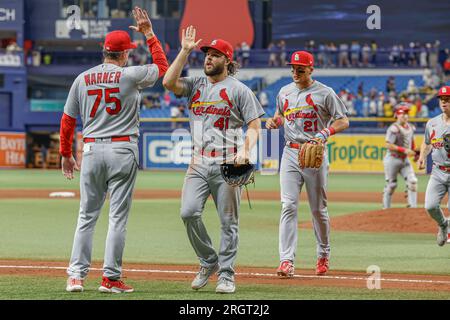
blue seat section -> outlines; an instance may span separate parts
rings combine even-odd
[[[386,95],[386,82],[390,76],[318,76],[313,78],[321,82],[330,87],[337,93],[342,90],[346,89],[356,96],[358,90],[358,86],[363,82],[363,91],[366,96],[373,87],[379,92],[384,92]],[[186,102],[186,100],[177,98],[171,93],[171,101],[169,106],[164,105],[162,95],[160,99],[161,103],[161,108],[141,109],[141,117],[152,118],[166,118],[170,117],[170,107]],[[292,82],[291,77],[283,77],[269,85],[264,90],[269,98],[269,105],[266,109],[266,117],[274,115],[276,104],[276,96],[282,87]],[[415,83],[418,87],[423,85],[423,81],[421,76],[401,76],[395,75],[395,82],[397,93],[406,90],[409,80],[413,79]],[[256,92],[259,92],[263,84],[263,77],[256,77],[242,82]],[[362,115],[362,101],[358,99],[353,102],[358,115]],[[439,112],[439,110],[432,109],[434,111]]]

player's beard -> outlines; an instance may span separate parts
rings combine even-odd
[[[207,76],[214,76],[222,74],[224,70],[225,66],[226,65],[215,65],[211,70],[207,71],[206,66],[204,66],[204,71]]]

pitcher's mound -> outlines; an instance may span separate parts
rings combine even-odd
[[[437,233],[438,229],[436,222],[430,217],[424,208],[392,208],[390,209],[373,211],[357,213],[331,218],[331,229],[341,231],[372,232],[416,233]],[[312,223],[310,222],[298,224],[300,228],[312,228]],[[448,210],[444,209],[444,215],[448,216]]]

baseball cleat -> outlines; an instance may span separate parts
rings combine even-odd
[[[198,290],[202,288],[207,285],[210,276],[219,270],[219,265],[218,263],[216,264],[210,268],[200,266],[200,271],[199,271],[194,279],[191,284],[192,289],[197,290]]]
[[[282,261],[277,269],[277,275],[282,278],[290,278],[294,276],[294,265],[291,261],[287,260],[283,260],[285,261]]]
[[[329,262],[328,258],[324,257],[322,258],[318,258],[316,266],[316,275],[324,275],[328,272],[329,266]]]
[[[102,277],[102,281],[101,285],[98,290],[103,293],[130,293],[134,291],[134,289],[130,286],[126,285],[123,281],[119,280],[110,280],[110,279],[106,277]]]
[[[84,290],[84,280],[80,279],[74,279],[76,278],[69,277],[67,280],[66,291],[71,292],[83,292]]]
[[[230,293],[234,293],[236,288],[235,287],[234,277],[232,276],[231,278],[225,277],[219,277],[216,288],[216,293],[220,293],[225,294]]]
[[[440,246],[444,246],[446,243],[448,239],[448,220],[446,220],[444,224],[440,226],[439,225],[439,230],[437,234],[437,244]]]

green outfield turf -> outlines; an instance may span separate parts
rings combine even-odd
[[[1,200],[0,214],[3,221],[0,236],[0,258],[68,260],[77,217],[78,201],[61,199],[48,199],[44,200]],[[447,248],[436,247],[434,235],[423,234],[367,233],[341,232],[333,231],[331,235],[332,249],[332,265],[335,270],[350,270],[365,271],[369,265],[378,265],[384,272],[440,273],[449,272],[441,266],[448,264],[449,255]],[[167,263],[172,264],[196,264],[197,260],[186,236],[184,227],[178,213],[179,200],[135,200],[129,220],[127,239],[124,260],[130,262]],[[237,263],[246,266],[258,266],[275,267],[278,263],[278,224],[280,204],[275,201],[254,201],[252,210],[243,204],[240,220],[240,247]],[[300,229],[299,234],[297,264],[299,268],[313,268],[315,263],[315,240],[312,229]],[[107,205],[98,222],[94,240],[93,260],[102,260],[107,229]],[[205,222],[216,247],[219,242],[219,221],[213,204],[210,200],[206,206],[204,217]],[[332,203],[330,207],[330,215],[335,216],[365,210],[371,210],[379,208],[373,204]],[[301,204],[300,209],[300,221],[310,220],[310,215],[306,204]]]
[[[232,295],[219,295],[214,292],[214,283],[210,283],[203,289],[195,292],[190,288],[188,283],[181,281],[160,281],[132,280],[126,281],[137,290],[129,294],[102,294],[97,291],[99,284],[95,279],[86,282],[84,293],[68,293],[61,289],[65,286],[65,277],[40,278],[25,276],[0,276],[0,283],[3,287],[0,291],[0,300],[5,299],[19,300],[23,299],[72,300],[78,299],[89,300],[144,300],[148,299],[157,300],[182,300],[186,299],[205,300],[276,300],[299,300],[304,299],[308,300],[329,299],[363,299],[368,300],[391,299],[436,299],[449,300],[448,292],[431,291],[396,290],[390,289],[374,290],[351,288],[298,286],[281,286],[260,284],[256,285],[248,284],[237,284],[237,292]]]
[[[79,188],[79,174],[76,172],[76,178],[71,181],[66,180],[59,170],[0,170],[0,189],[56,189],[60,190],[75,189]],[[384,185],[384,175],[380,174],[330,174],[328,190],[335,191],[382,192]],[[169,172],[139,171],[136,186],[137,189],[157,189],[180,190],[183,184],[184,171]],[[256,190],[279,190],[279,175],[265,175],[257,174],[256,179]],[[423,175],[418,176],[419,191],[424,193],[429,177]],[[398,180],[399,185],[397,190],[401,193],[404,189],[404,182],[399,175]]]

